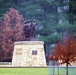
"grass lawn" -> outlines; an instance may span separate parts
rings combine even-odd
[[[0,75],[52,75],[52,73],[53,67],[51,68],[0,68]],[[69,68],[69,75],[76,75],[76,67],[74,68],[75,67],[71,68],[73,67]],[[60,69],[59,67],[59,75],[66,75],[66,68],[61,67]],[[58,68],[56,68],[58,67],[54,68],[54,75],[58,75]]]
[[[49,75],[49,69],[47,68],[0,68],[0,75]]]

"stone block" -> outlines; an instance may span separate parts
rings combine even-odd
[[[14,45],[14,49],[12,61],[12,66],[20,66],[33,67],[46,67],[46,62],[44,48],[44,42],[42,41],[18,41],[20,42],[15,42]]]

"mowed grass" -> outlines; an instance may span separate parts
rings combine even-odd
[[[0,75],[49,75],[49,68],[0,68]]]
[[[52,75],[52,71],[53,67],[49,68],[0,68],[0,75]],[[69,75],[76,75],[76,67],[71,67],[73,68],[69,68]],[[60,67],[59,70],[59,75],[66,75],[66,68],[62,67]],[[54,75],[58,75],[58,68],[56,66],[54,69]]]

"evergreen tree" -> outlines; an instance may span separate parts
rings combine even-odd
[[[1,5],[0,5],[2,9],[0,9],[1,13],[0,11],[1,15],[0,17],[2,20],[4,13],[5,12],[9,9],[7,8],[13,7],[19,10],[25,19],[25,20],[28,19],[35,19],[37,24],[36,26],[37,32],[37,37],[39,40],[43,40],[45,43],[46,44],[48,45],[57,43],[59,40],[62,40],[62,37],[65,36],[66,33],[69,26],[66,24],[70,24],[66,21],[66,16],[65,12],[67,11],[68,7],[67,2],[69,1],[67,0],[1,0]],[[4,4],[5,6],[5,7],[3,6]]]
[[[69,31],[69,33],[73,34],[76,38],[76,0],[69,0],[69,5],[68,16],[68,20],[70,24]]]
[[[13,0],[0,0],[0,19],[1,21],[4,17],[4,15],[9,9],[9,8],[13,7],[16,8],[16,6]]]
[[[73,24],[76,22],[76,0],[69,0],[69,12],[68,10],[69,14],[69,17],[68,18],[70,23]]]

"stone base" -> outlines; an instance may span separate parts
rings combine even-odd
[[[42,67],[40,66],[45,67],[46,65],[46,60],[45,59],[44,46],[43,47],[44,43],[43,41],[21,41],[19,42],[15,42],[14,45],[14,49],[12,61],[12,66],[20,66],[33,67]]]

